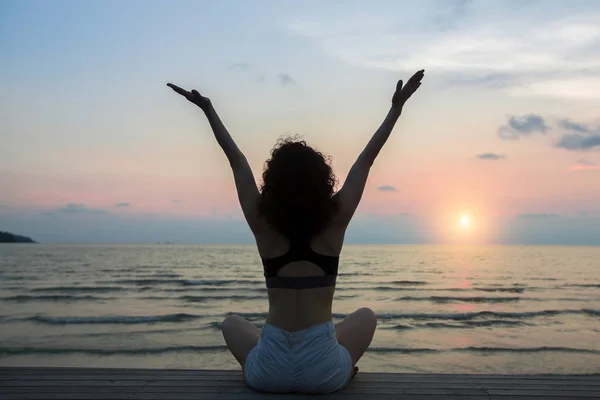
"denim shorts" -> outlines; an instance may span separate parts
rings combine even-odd
[[[265,325],[262,330],[260,339],[254,349],[249,353],[245,365],[245,376],[247,384],[254,389],[265,392],[287,393],[291,392],[304,393],[330,393],[343,388],[349,382],[353,367],[349,351],[337,341],[334,323],[329,321],[295,332],[289,332],[269,324]]]

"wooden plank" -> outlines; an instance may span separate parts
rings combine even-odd
[[[128,399],[149,400],[167,399],[192,400],[217,399],[222,400],[234,399],[251,400],[265,398],[284,399],[377,399],[402,397],[410,400],[431,399],[478,400],[486,399],[521,400],[584,398],[600,398],[600,375],[565,375],[419,374],[361,373],[341,392],[327,395],[291,395],[265,394],[254,391],[246,385],[240,370],[170,370],[148,369],[66,368],[12,368],[0,367],[0,400],[26,399],[79,399],[102,400]]]
[[[154,376],[159,375],[196,376],[200,375],[207,376],[220,375],[227,376],[242,376],[241,370],[204,370],[182,369],[115,368],[43,367],[0,367],[0,375],[5,374],[17,374],[24,372],[28,375],[39,374],[49,375],[54,374],[87,375],[91,374],[100,375],[147,375]],[[556,374],[512,374],[508,375],[494,374],[459,374],[401,373],[371,372],[361,372],[358,374],[367,374],[374,379],[383,378],[402,378],[406,377],[411,378],[433,380],[456,379],[503,379],[508,376],[515,379],[554,380],[558,379],[567,380],[593,379],[596,380],[600,379],[600,374],[576,374],[572,375]]]
[[[231,387],[172,387],[158,387],[104,386],[91,386],[84,389],[77,387],[22,387],[2,388],[0,392],[17,394],[26,393],[78,393],[84,392],[105,393],[140,392],[147,393],[162,393],[166,394],[175,393],[179,394],[190,393],[207,393],[220,394],[224,393],[233,394],[250,394],[256,392],[248,387],[231,388]],[[376,388],[378,387],[366,388],[358,386],[344,390],[352,393],[400,395],[488,395],[484,390],[475,388],[462,389],[444,388],[406,388],[402,387],[384,388]]]
[[[386,374],[386,376],[370,373],[359,373],[354,381],[406,383],[419,383],[442,382],[457,383],[463,382],[492,383],[512,382],[524,384],[566,384],[570,383],[594,385],[600,384],[600,376],[587,377],[583,379],[555,379],[551,380],[541,379],[521,379],[512,375],[496,376],[483,379],[476,379],[472,377],[457,377],[445,379],[437,379],[426,374],[416,375]],[[198,381],[243,381],[241,374],[233,375],[219,375],[213,376],[202,374],[181,376],[177,375],[166,375],[156,374],[138,375],[125,373],[117,374],[96,375],[92,373],[75,375],[67,374],[52,374],[34,375],[20,370],[20,374],[10,374],[0,375],[0,381],[17,380],[39,380],[37,381],[62,379],[75,380],[112,380],[117,379],[121,380],[140,381],[154,380],[185,381],[191,382]]]
[[[3,369],[0,373],[0,382],[8,380],[50,380],[58,378],[67,379],[74,381],[95,379],[104,380],[113,379],[139,381],[162,380],[177,381],[181,384],[200,381],[223,381],[231,383],[238,381],[244,381],[240,371],[207,371],[181,370],[177,371],[147,370],[142,371],[126,369],[119,369],[115,370],[105,369],[42,368],[28,369],[17,368],[19,369]],[[600,376],[556,376],[488,375],[462,375],[398,374],[366,373],[362,372],[357,376],[356,381],[365,382],[374,382],[395,384],[406,383],[417,383],[430,384],[431,382],[461,384],[459,383],[471,384],[475,382],[486,385],[496,383],[502,385],[521,385],[525,382],[551,386],[575,382],[583,386],[593,386],[600,385]],[[101,371],[102,375],[92,375]],[[144,375],[140,375],[143,371]]]
[[[161,393],[123,393],[119,394],[111,393],[94,393],[90,392],[72,393],[25,393],[16,395],[0,393],[0,400],[215,400],[215,394],[202,394],[186,393],[182,394],[174,393],[167,394]],[[259,400],[263,399],[274,400],[312,400],[312,396],[302,395],[262,394],[226,394],[218,396],[218,400]]]
[[[547,381],[554,381],[558,380],[575,381],[587,380],[596,381],[600,380],[600,374],[578,375],[538,375],[496,374],[439,374],[417,373],[392,373],[370,372],[361,372],[356,376],[368,375],[370,380],[377,381],[383,381],[391,379],[395,381],[414,380],[433,380],[437,381],[456,380],[463,380],[474,381],[495,379],[496,380],[504,380],[507,378],[526,381],[532,380]]]
[[[408,375],[390,374],[384,377],[366,372],[359,373],[354,380],[383,383],[428,383],[432,382],[465,383],[471,383],[476,382],[482,384],[498,383],[523,384],[539,384],[556,385],[575,382],[580,385],[600,385],[600,376],[583,379],[520,379],[510,375],[490,377],[486,379],[473,379],[466,377],[460,377],[444,379],[436,379],[425,374],[419,375]],[[18,374],[12,374],[0,375],[0,382],[12,380],[39,381],[47,381],[59,379],[66,379],[75,381],[84,380],[112,380],[145,381],[154,380],[177,381],[181,383],[201,381],[225,381],[230,382],[243,381],[242,373],[235,375],[185,375],[181,376],[172,374],[167,375],[155,374],[138,375],[132,374],[109,374],[105,375],[81,374],[56,374],[30,375],[25,372]]]
[[[568,396],[572,398],[592,398],[596,399],[600,398],[600,391],[585,391],[559,390],[551,389],[553,390],[522,390],[519,388],[507,388],[505,389],[491,389],[486,391],[493,397],[512,396],[544,396],[548,398]]]
[[[112,394],[82,393],[56,393],[50,394],[34,393],[17,396],[0,394],[0,400],[215,400],[214,394],[184,394],[180,395],[176,393],[167,395],[163,394],[150,394],[124,393],[119,396]],[[219,395],[218,400],[259,400],[263,399],[274,400],[361,400],[367,398],[370,400],[388,400],[397,398],[397,397],[384,394],[374,394],[366,396],[363,394],[340,393],[329,395],[320,395],[316,396],[298,395],[293,394],[289,395],[266,394],[246,395],[237,394],[233,395]],[[482,396],[458,396],[436,395],[403,395],[402,400],[489,400],[493,399],[506,400],[548,400],[548,396],[529,396],[525,397],[519,396],[504,396],[500,397]],[[552,397],[551,400],[571,400],[574,398],[569,396],[567,397]]]
[[[24,373],[30,375],[42,374],[46,375],[55,374],[86,375],[90,374],[109,375],[167,375],[190,376],[202,375],[209,376],[242,376],[241,370],[173,370],[151,369],[108,368],[92,368],[54,367],[0,367],[0,375],[8,375]]]
[[[455,396],[437,395],[433,396],[427,395],[404,395],[401,400],[497,400],[548,400],[548,397],[533,396],[535,397],[517,397],[513,396],[503,397],[481,396]],[[340,392],[323,397],[314,396],[311,400],[366,400],[394,400],[399,398],[395,396],[385,395],[377,395],[377,394],[365,396],[364,394],[357,394]],[[553,397],[552,400],[572,400],[572,397]]]
[[[56,379],[42,380],[34,379],[10,380],[0,381],[0,387],[52,387],[75,386],[83,388],[90,386],[106,385],[111,386],[156,386],[179,387],[224,386],[235,387],[246,386],[244,379],[228,380],[214,380],[210,379],[200,380],[188,380],[184,381],[156,379],[135,380],[114,378],[104,379],[84,379],[74,380],[66,378],[58,377]],[[349,387],[356,385],[363,387],[391,387],[420,388],[424,387],[433,388],[468,388],[503,389],[518,385],[520,389],[526,390],[537,389],[559,389],[600,391],[600,382],[595,382],[595,385],[590,385],[577,383],[553,382],[540,382],[528,383],[531,381],[511,381],[510,379],[484,383],[471,381],[449,382],[374,382],[367,379],[358,379],[349,383]]]
[[[52,394],[53,398],[46,394],[35,393],[13,397],[0,394],[0,400],[215,400],[213,395],[190,395],[188,394],[181,396],[174,394],[168,396],[160,395],[151,395],[147,396],[132,394],[123,394],[123,396],[115,396],[111,394],[98,394],[92,393],[70,394]],[[356,395],[345,393],[338,393],[331,395],[308,396],[298,395],[223,395],[219,395],[218,400],[259,400],[263,399],[276,400],[365,400],[365,394]],[[496,399],[496,397],[484,396],[471,396],[449,397],[445,395],[440,396],[420,395],[409,395],[401,397],[404,400],[487,400]],[[537,396],[524,398],[520,396],[497,397],[501,400],[546,400],[549,398]],[[376,394],[367,396],[369,400],[389,400],[395,398],[388,395],[379,395]],[[571,397],[553,397],[552,400],[571,400]]]

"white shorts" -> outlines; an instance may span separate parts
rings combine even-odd
[[[344,388],[351,377],[353,367],[349,351],[337,341],[334,323],[330,321],[295,332],[289,332],[269,324],[265,325],[262,330],[260,339],[254,349],[248,355],[245,365],[245,376],[247,384],[254,389],[265,392],[329,393]]]

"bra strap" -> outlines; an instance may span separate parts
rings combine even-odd
[[[301,277],[266,277],[266,284],[267,288],[303,289],[326,287],[334,287],[336,283],[337,275],[322,275],[324,276]]]

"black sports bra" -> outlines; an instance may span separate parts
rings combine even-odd
[[[311,288],[330,287],[335,287],[338,271],[339,257],[323,255],[315,252],[310,246],[310,240],[291,240],[288,252],[281,256],[273,258],[262,258],[264,273],[267,288],[307,289]],[[299,277],[279,277],[277,274],[281,268],[290,263],[297,261],[307,261],[315,264],[323,270],[325,274],[321,276]]]

